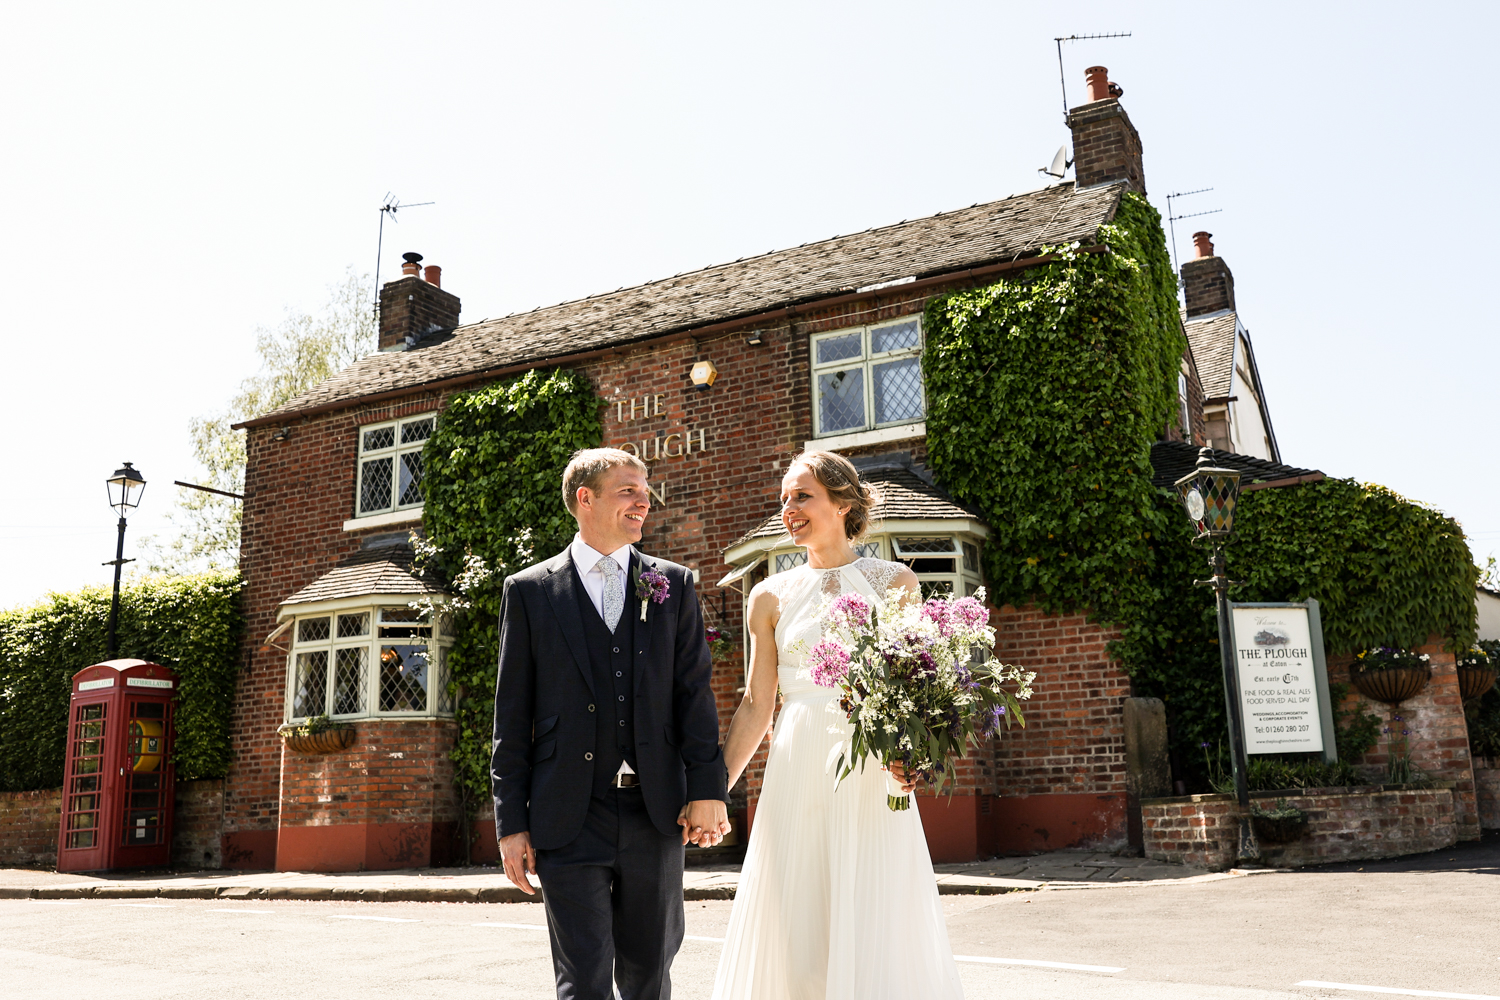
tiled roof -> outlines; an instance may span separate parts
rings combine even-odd
[[[399,543],[386,546],[364,549],[343,561],[339,566],[284,601],[282,605],[305,604],[358,596],[443,594],[443,590],[433,578],[412,573],[413,552],[407,544]]]
[[[1206,399],[1221,399],[1232,394],[1236,323],[1236,313],[1231,311],[1204,318],[1185,321],[1185,329]]]
[[[1309,476],[1323,476],[1319,470],[1299,468],[1230,452],[1214,449],[1211,453],[1216,466],[1242,471],[1242,484],[1283,480]],[[1153,470],[1152,483],[1156,486],[1170,489],[1175,482],[1192,471],[1196,464],[1200,448],[1181,441],[1159,441],[1152,445],[1151,460]]]
[[[536,362],[681,331],[909,277],[921,278],[1035,254],[1041,245],[1094,240],[1099,226],[1113,218],[1124,183],[1077,190],[1067,183],[1000,200],[736,261],[609,293],[469,325],[430,336],[407,351],[373,354],[265,416],[274,416],[503,367]]]
[[[869,467],[859,460],[861,480],[874,488],[879,498],[872,515],[875,528],[881,520],[947,519],[969,519],[977,517],[927,480],[921,471],[900,460]],[[733,544],[738,545],[751,540],[786,536],[779,513],[775,513]]]

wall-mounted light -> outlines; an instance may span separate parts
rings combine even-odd
[[[290,435],[290,427],[283,426],[278,428],[272,436],[271,440],[276,441],[285,441]]]
[[[695,387],[700,390],[708,390],[712,386],[718,375],[717,367],[710,361],[704,360],[695,363],[690,373],[691,379]]]
[[[761,346],[765,343],[764,336],[764,331],[760,330],[753,330],[745,337],[745,343],[749,346]]]

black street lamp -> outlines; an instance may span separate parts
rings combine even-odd
[[[124,564],[133,560],[123,559],[123,547],[127,523],[125,514],[139,505],[146,482],[130,462],[124,462],[122,467],[106,480],[110,505],[119,512],[117,551],[115,560],[102,564],[115,566],[112,603],[108,627],[107,648],[107,660],[117,658],[116,633],[119,605],[121,570]]]
[[[1240,471],[1213,466],[1213,449],[1201,448],[1194,471],[1175,482],[1175,487],[1189,518],[1198,529],[1194,542],[1207,542],[1211,547],[1209,558],[1211,576],[1209,580],[1195,581],[1195,585],[1212,587],[1215,592],[1219,643],[1231,749],[1231,757],[1236,796],[1240,807],[1248,809],[1247,764],[1243,736],[1243,724],[1231,638],[1230,613],[1227,591],[1232,584],[1227,577],[1227,562],[1224,547],[1232,533],[1241,475]],[[1241,817],[1239,855],[1240,860],[1252,860],[1260,857],[1248,814]]]

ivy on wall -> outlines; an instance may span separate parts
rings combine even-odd
[[[179,780],[223,777],[231,760],[230,721],[239,662],[238,648],[242,625],[239,578],[236,574],[207,573],[180,577],[151,578],[122,587],[117,639],[118,657],[150,660],[172,668],[179,678],[174,759]],[[0,613],[0,792],[59,787],[63,782],[71,676],[84,667],[105,660],[111,588],[94,587],[67,594],[55,594],[33,606]]]
[[[1125,194],[1113,221],[1098,232],[1104,253],[1083,253],[1077,245],[1050,249],[1056,258],[987,287],[936,298],[926,307],[923,364],[929,403],[927,420],[929,458],[936,475],[956,497],[980,507],[992,529],[983,554],[987,580],[995,603],[1037,603],[1050,612],[1089,607],[1112,619],[1150,602],[1151,540],[1164,526],[1150,478],[1149,449],[1176,407],[1176,378],[1186,345],[1178,316],[1175,281],[1157,212],[1140,195]]]
[[[1224,699],[1212,596],[1191,582],[1206,575],[1206,560],[1175,497],[1151,485],[1150,448],[1173,415],[1183,342],[1176,292],[1159,216],[1141,196],[1125,194],[1112,223],[1099,228],[1103,253],[1083,253],[1077,245],[1050,249],[1055,258],[990,286],[933,299],[925,314],[928,448],[933,469],[948,491],[979,509],[991,527],[983,564],[994,604],[1035,604],[1052,613],[1087,610],[1122,633],[1111,650],[1131,676],[1136,693],[1166,701],[1178,766],[1205,786],[1200,745],[1224,739]],[[1327,649],[1335,654],[1379,644],[1417,646],[1436,633],[1456,646],[1473,642],[1475,569],[1457,523],[1428,507],[1405,500],[1385,488],[1341,479],[1243,494],[1229,552],[1231,576],[1246,582],[1230,594],[1236,601],[1320,600]]]
[[[421,547],[430,565],[453,584],[462,605],[453,618],[456,635],[449,657],[459,733],[454,751],[455,779],[468,816],[490,802],[489,768],[498,649],[497,624],[505,577],[565,548],[577,528],[562,499],[560,476],[574,450],[599,446],[602,436],[599,401],[589,380],[574,371],[536,371],[453,397],[438,418],[437,425],[424,450],[423,523],[428,538]]]

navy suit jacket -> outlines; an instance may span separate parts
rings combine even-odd
[[[611,692],[595,690],[579,600],[589,598],[574,582],[570,553],[566,551],[508,578],[503,589],[491,772],[498,838],[529,830],[536,849],[559,849],[574,840],[582,830],[593,787],[597,705],[602,707]],[[649,603],[646,623],[639,622],[640,602],[634,595],[642,557],[635,553],[625,582],[625,614],[636,616],[634,661],[636,758],[644,803],[653,825],[666,836],[681,832],[676,820],[687,800],[726,799],[727,774],[719,744],[718,716],[711,686],[712,664],[691,572],[680,565],[646,556],[645,564],[668,577],[670,593],[663,604]]]

